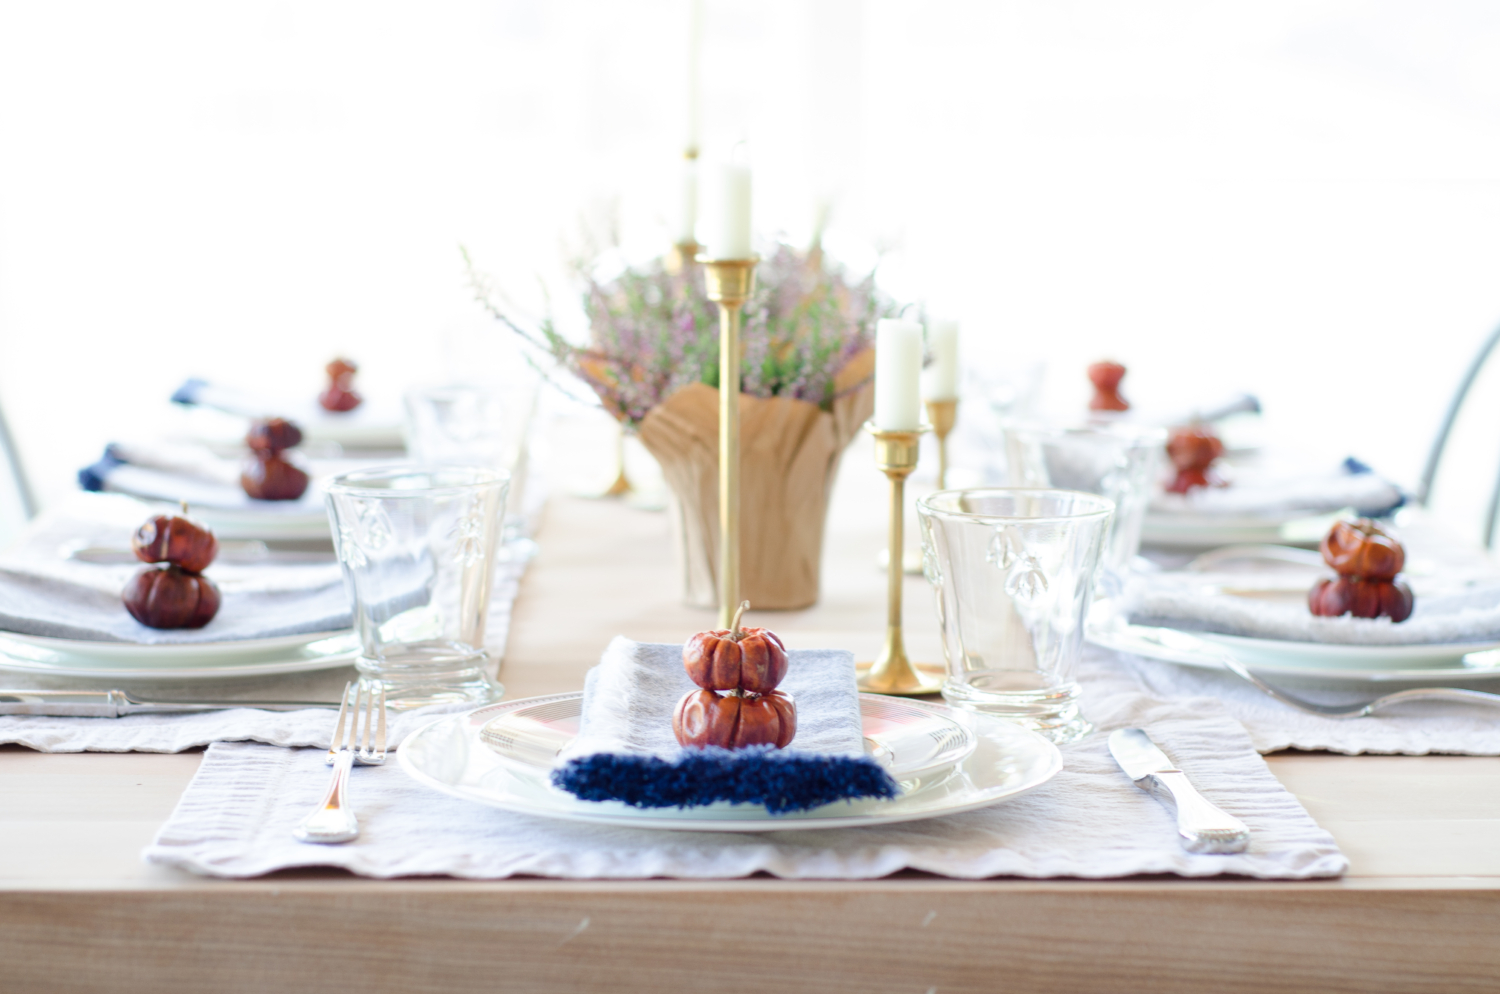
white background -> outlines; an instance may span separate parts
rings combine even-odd
[[[996,369],[1034,355],[1048,361],[1049,406],[1076,410],[1086,396],[1082,366],[1109,355],[1130,365],[1127,393],[1150,408],[1188,407],[1246,388],[1263,398],[1271,442],[1332,460],[1352,453],[1410,485],[1454,382],[1500,310],[1500,7],[1476,2],[932,2],[707,0],[703,64],[706,155],[748,137],[756,169],[756,230],[804,240],[819,197],[833,198],[829,248],[860,267],[885,250],[882,278],[892,292],[962,321],[967,364]],[[543,282],[561,319],[577,322],[561,262],[582,228],[614,214],[627,258],[647,258],[667,242],[685,117],[686,0],[569,2],[6,2],[0,3],[0,396],[43,502],[57,501],[108,439],[152,431],[174,386],[189,375],[310,395],[334,352],[357,358],[366,394],[392,398],[410,383],[480,375],[505,352],[469,299],[457,246],[465,244],[525,310],[541,311]],[[1446,497],[1457,520],[1475,519],[1500,443],[1488,442],[1472,473]],[[1500,426],[1500,388],[1484,418]]]

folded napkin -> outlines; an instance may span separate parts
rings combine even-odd
[[[1458,589],[1427,590],[1418,583],[1413,614],[1398,625],[1387,618],[1319,617],[1311,614],[1304,597],[1293,591],[1285,598],[1246,597],[1224,592],[1234,582],[1204,574],[1161,573],[1137,575],[1127,584],[1120,609],[1135,623],[1260,638],[1358,645],[1405,645],[1500,641],[1500,578],[1473,580]]]
[[[321,846],[294,842],[290,831],[318,801],[328,776],[322,752],[220,742],[209,748],[200,770],[145,855],[146,861],[218,877],[249,877],[294,867],[335,866],[372,878],[441,874],[477,880],[526,875],[579,879],[728,878],[763,872],[790,879],[873,879],[907,869],[969,879],[999,876],[1103,878],[1168,873],[1189,877],[1235,875],[1268,879],[1305,879],[1340,875],[1349,865],[1333,840],[1274,777],[1237,723],[1211,698],[1167,700],[1152,697],[1124,669],[1117,655],[1090,648],[1078,673],[1086,711],[1101,731],[1064,750],[1065,768],[1048,783],[1006,802],[971,812],[907,823],[843,829],[739,833],[669,831],[585,824],[509,812],[438,794],[407,776],[397,763],[355,769],[353,794],[363,834],[348,846]],[[1246,822],[1253,836],[1247,853],[1193,855],[1180,847],[1172,813],[1125,777],[1107,751],[1107,731],[1120,726],[1143,726],[1208,799]]]
[[[338,562],[253,564],[215,563],[206,572],[223,593],[220,610],[212,621],[201,629],[160,630],[141,625],[125,610],[120,595],[127,581],[143,564],[128,561],[103,563],[69,559],[71,549],[91,546],[129,551],[129,537],[146,515],[140,504],[120,498],[80,497],[67,512],[54,513],[28,531],[23,540],[0,557],[0,631],[62,638],[146,644],[199,643],[335,631],[349,628],[353,619]]]
[[[681,747],[672,730],[673,710],[684,695],[697,689],[684,670],[681,645],[639,643],[617,636],[586,679],[579,734],[561,755],[551,777],[556,785],[587,801],[618,800],[639,807],[688,807],[723,801],[761,804],[774,813],[802,810],[839,800],[895,796],[899,788],[882,767],[865,754],[853,656],[849,652],[832,650],[790,650],[788,675],[779,689],[795,698],[798,730],[790,746],[782,750],[766,747],[735,750]]]
[[[1154,515],[1169,515],[1271,517],[1295,513],[1324,513],[1352,507],[1365,516],[1379,516],[1390,513],[1405,502],[1400,488],[1376,474],[1367,465],[1349,457],[1337,471],[1321,473],[1268,473],[1249,470],[1240,473],[1229,486],[1197,488],[1184,495],[1158,492],[1151,499],[1150,510]]]
[[[116,492],[147,499],[172,502],[185,501],[191,506],[224,510],[250,510],[271,515],[320,517],[325,513],[323,489],[315,478],[301,498],[287,501],[255,500],[246,494],[239,483],[240,465],[237,461],[221,458],[203,446],[169,443],[110,443],[98,461],[78,471],[79,488],[92,492]]]

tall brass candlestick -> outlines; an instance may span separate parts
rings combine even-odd
[[[938,442],[938,460],[937,490],[947,490],[946,476],[948,464],[946,439],[956,422],[957,399],[947,400],[928,400],[926,404],[927,414]]]
[[[758,257],[745,259],[711,260],[702,258],[707,296],[718,305],[720,317],[719,432],[719,502],[720,550],[717,579],[718,583],[719,624],[724,630],[731,627],[735,608],[740,602],[740,495],[739,396],[741,308],[754,290],[754,278]]]
[[[901,695],[936,694],[940,689],[939,681],[917,670],[908,659],[904,645],[902,614],[902,586],[903,582],[902,553],[904,538],[904,481],[917,466],[920,436],[927,426],[914,431],[883,431],[870,422],[864,427],[874,436],[877,467],[885,473],[890,482],[888,586],[888,619],[885,645],[879,657],[859,681],[860,689],[875,693]]]

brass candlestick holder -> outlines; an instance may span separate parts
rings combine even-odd
[[[720,317],[719,432],[719,500],[720,550],[717,581],[720,628],[730,629],[735,608],[740,602],[740,496],[739,385],[741,308],[753,291],[758,256],[745,259],[698,259],[703,266],[707,296],[718,305]]]
[[[702,247],[696,242],[690,240],[673,246],[668,252],[664,260],[665,267],[670,272],[676,274],[683,273],[699,261],[698,256]]]
[[[888,588],[888,618],[885,645],[879,657],[859,681],[860,689],[874,693],[911,696],[938,693],[941,685],[938,680],[916,669],[907,656],[904,644],[902,621],[902,587],[904,575],[901,552],[904,540],[904,481],[917,466],[920,436],[930,426],[923,426],[913,431],[885,431],[868,422],[865,427],[875,438],[876,465],[890,480]]]
[[[938,461],[937,490],[947,490],[946,476],[948,465],[946,439],[956,422],[957,399],[926,400],[926,410],[938,443]]]

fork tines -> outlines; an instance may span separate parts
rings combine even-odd
[[[387,752],[387,719],[385,690],[382,682],[350,681],[345,687],[328,755],[328,761],[331,765],[339,752],[349,750],[357,762],[364,765],[378,765],[384,762]]]

